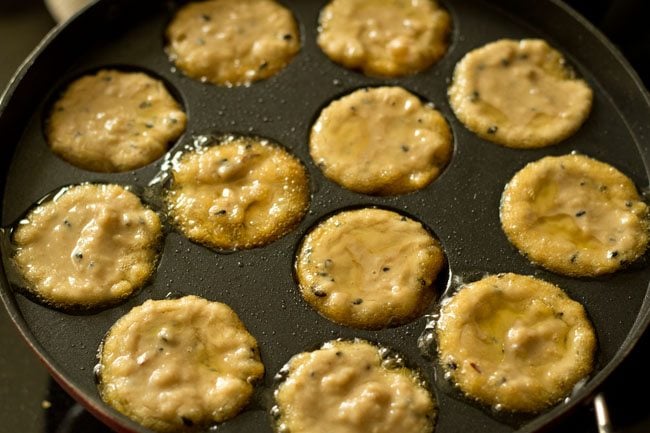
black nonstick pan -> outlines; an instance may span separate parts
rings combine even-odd
[[[225,88],[197,82],[174,70],[163,50],[163,30],[179,4],[173,2],[116,0],[100,1],[48,36],[17,74],[1,100],[0,115],[3,248],[2,299],[20,332],[62,386],[111,427],[121,431],[147,432],[100,400],[93,375],[97,349],[108,328],[123,314],[146,300],[191,293],[230,304],[258,340],[267,372],[249,408],[239,416],[208,431],[272,433],[271,409],[274,376],[293,354],[314,348],[329,339],[361,337],[395,349],[426,377],[439,405],[436,432],[530,432],[547,430],[578,405],[590,403],[600,384],[622,361],[646,329],[650,320],[650,269],[645,258],[625,270],[604,278],[582,279],[562,277],[533,266],[510,245],[499,227],[498,208],[502,187],[525,163],[547,156],[577,151],[617,166],[643,190],[648,184],[648,158],[650,154],[650,101],[634,72],[602,35],[559,1],[477,0],[444,1],[454,20],[450,49],[441,61],[422,73],[399,79],[370,78],[344,69],[329,61],[316,45],[318,13],[327,0],[281,0],[294,13],[302,33],[302,52],[278,75],[247,87]],[[84,182],[108,182],[131,186],[155,207],[157,190],[148,184],[160,171],[162,160],[135,171],[116,174],[91,173],[74,167],[49,152],[42,128],[52,101],[72,79],[103,67],[142,70],[162,79],[183,104],[189,117],[187,131],[169,151],[179,150],[196,135],[234,133],[267,137],[287,147],[307,165],[311,179],[312,202],[309,213],[296,229],[268,247],[222,254],[190,242],[172,229],[166,236],[159,266],[153,281],[124,303],[104,310],[81,314],[64,313],[34,302],[17,287],[9,269],[8,229],[38,200],[62,186]],[[539,415],[527,417],[502,416],[462,399],[435,373],[435,361],[423,355],[417,343],[427,323],[426,316],[406,325],[379,331],[360,331],[333,324],[317,314],[301,298],[292,274],[295,250],[303,235],[324,216],[341,209],[370,204],[395,210],[419,220],[439,238],[447,254],[448,270],[438,285],[441,292],[455,281],[486,273],[511,272],[534,275],[559,285],[585,306],[597,332],[599,346],[595,373],[568,400]],[[310,158],[307,143],[310,127],[321,109],[333,99],[359,88],[386,84],[402,86],[435,104],[452,126],[455,154],[442,176],[422,191],[398,197],[374,197],[349,192],[326,180]],[[470,49],[503,37],[512,38],[542,37],[563,52],[576,71],[588,81],[596,94],[592,114],[577,134],[557,146],[536,150],[507,149],[482,140],[465,129],[452,114],[445,94],[455,63]],[[436,312],[435,301],[427,312]]]

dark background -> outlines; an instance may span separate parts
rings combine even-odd
[[[2,308],[0,312],[0,433],[109,433],[108,429],[95,420],[60,389],[50,378],[48,373],[22,340]],[[637,71],[648,89],[650,83],[650,0],[566,0],[606,34],[620,49]],[[629,358],[606,381],[603,388],[609,407],[615,431],[623,433],[650,433],[650,405],[645,394],[650,386],[648,367],[650,363],[650,333],[646,332]],[[4,88],[21,62],[55,24],[40,0],[0,0],[0,89]],[[593,409],[589,406],[580,409],[551,431],[554,433],[597,433]],[[525,1],[545,1],[541,0],[520,0]]]

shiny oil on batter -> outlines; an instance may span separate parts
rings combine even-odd
[[[499,274],[465,285],[452,297],[443,303],[436,329],[439,358],[447,376],[468,396],[497,409],[509,411],[536,412],[556,403],[569,394],[574,386],[592,371],[597,338],[581,304],[572,300],[558,287],[532,277],[513,274]]]
[[[297,25],[290,11],[273,0],[210,0],[188,3],[179,10],[166,31],[168,42],[167,50],[173,62],[188,76],[220,85],[247,85],[254,81],[266,78],[276,74],[288,64],[300,49],[300,39]]]
[[[303,298],[321,314],[331,320],[349,326],[375,329],[402,324],[420,315],[427,307],[435,295],[433,284],[444,263],[444,256],[440,245],[421,224],[392,211],[370,208],[343,212],[326,219],[308,234],[300,247],[296,261],[296,272]]]
[[[504,39],[486,45],[467,54],[456,66],[452,85],[449,89],[449,99],[456,116],[471,130],[483,138],[508,147],[519,148],[536,148],[558,143],[574,133],[586,119],[590,111],[592,102],[592,91],[584,80],[575,78],[573,73],[566,65],[563,56],[542,40],[530,39],[518,41]]]
[[[261,138],[226,136],[215,144],[199,147],[184,154],[172,169],[172,182],[166,197],[168,208],[174,222],[187,237],[196,242],[223,249],[244,249],[265,245],[286,234],[302,219],[309,205],[309,184],[306,170],[301,162],[281,147]]]
[[[181,107],[169,93],[162,82],[142,73],[101,70],[95,74],[83,76],[70,85],[54,105],[46,126],[47,140],[53,152],[72,164],[83,169],[100,172],[119,172],[136,169],[155,161],[167,151],[169,144],[178,138],[185,130],[186,116]]]
[[[275,392],[278,430],[287,433],[367,433],[429,433],[434,430],[435,402],[426,387],[414,372],[402,367],[390,368],[382,356],[382,350],[364,341],[356,340],[354,342],[342,341],[332,341],[325,344],[319,350],[298,354],[291,359],[287,366],[287,376]]]
[[[117,185],[84,184],[63,189],[51,199],[37,206],[15,227],[12,240],[17,248],[13,260],[27,283],[27,288],[44,301],[58,307],[74,307],[88,308],[113,303],[129,295],[146,281],[154,271],[162,232],[160,219],[155,212],[144,207],[137,196]]]
[[[648,244],[648,207],[641,199],[632,181],[614,167],[582,155],[572,154],[558,157],[547,157],[529,164],[519,171],[506,186],[502,196],[500,216],[503,229],[511,242],[532,261],[558,273],[574,276],[594,276],[614,272],[624,265],[637,259],[645,252]]]
[[[255,338],[250,335],[234,311],[225,304],[213,302],[194,296],[187,296],[179,299],[154,301],[150,300],[134,308],[111,327],[100,349],[97,373],[101,397],[114,408],[146,427],[159,432],[193,431],[231,418],[238,414],[248,402],[253,392],[253,384],[263,376],[264,372]]]
[[[451,23],[450,15],[440,8],[435,0],[332,0],[320,13],[318,44],[330,59],[348,68],[360,70],[369,75],[388,76],[401,76],[418,72],[425,69],[441,58],[446,53]]]
[[[436,178],[450,159],[452,151],[452,138],[449,126],[439,112],[430,106],[423,103],[414,95],[400,87],[364,88],[333,102],[322,111],[312,129],[310,139],[310,150],[311,156],[327,177],[347,188],[357,192],[380,195],[391,195],[411,192],[423,188]]]

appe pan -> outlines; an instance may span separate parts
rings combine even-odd
[[[598,279],[575,279],[552,274],[528,263],[508,242],[500,228],[497,209],[503,185],[527,162],[576,150],[619,167],[642,191],[648,183],[648,160],[650,144],[650,102],[637,76],[613,46],[593,26],[558,1],[479,0],[445,1],[454,22],[450,49],[441,61],[421,74],[397,79],[370,78],[335,65],[324,56],[315,43],[318,12],[327,0],[281,0],[295,13],[302,33],[302,50],[281,74],[248,87],[224,88],[197,82],[173,70],[163,51],[163,31],[177,5],[172,2],[115,0],[96,2],[70,22],[52,32],[25,63],[11,83],[0,104],[2,227],[9,227],[44,195],[62,186],[87,181],[133,185],[136,191],[147,193],[147,184],[160,170],[161,160],[135,171],[116,174],[92,173],[73,167],[50,153],[44,140],[43,123],[53,98],[74,78],[102,67],[144,70],[163,79],[184,105],[188,114],[188,130],[170,151],[177,150],[197,134],[230,132],[266,136],[284,145],[306,164],[311,176],[312,201],[309,213],[294,231],[266,247],[223,255],[190,242],[173,230],[167,234],[159,267],[152,282],[125,303],[91,314],[68,314],[49,309],[26,298],[7,278],[7,253],[5,249],[0,294],[11,317],[25,339],[63,387],[111,427],[121,431],[146,431],[100,401],[93,376],[96,350],[109,327],[128,310],[150,298],[160,299],[171,293],[195,294],[227,303],[234,308],[259,343],[267,372],[248,410],[217,428],[219,432],[271,432],[270,406],[275,374],[292,355],[315,347],[328,339],[362,337],[398,350],[427,377],[440,405],[436,431],[527,432],[546,430],[575,407],[590,401],[602,382],[626,356],[647,327],[650,317],[649,269],[646,257],[626,270]],[[293,254],[304,233],[326,214],[358,205],[375,205],[393,209],[420,220],[440,238],[449,262],[448,280],[484,272],[515,272],[535,275],[563,287],[571,297],[583,303],[595,326],[599,343],[595,374],[567,401],[533,417],[501,417],[462,399],[442,381],[436,379],[432,361],[423,356],[416,343],[425,326],[426,317],[396,328],[378,331],[358,331],[328,322],[302,302],[292,275]],[[451,162],[440,178],[422,191],[398,197],[381,198],[351,193],[326,180],[308,155],[307,141],[310,127],[321,108],[336,97],[363,86],[400,85],[434,103],[450,123],[454,137],[454,152]],[[592,114],[576,134],[555,147],[533,150],[508,149],[481,140],[462,126],[452,114],[445,94],[455,63],[470,49],[499,38],[542,37],[559,49],[596,92]]]

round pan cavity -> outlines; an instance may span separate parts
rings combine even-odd
[[[187,116],[186,104],[178,90],[155,72],[131,65],[109,65],[96,67],[72,77],[59,88],[51,90],[46,109],[43,111],[42,128],[48,147],[63,160],[78,168],[95,172],[114,173],[135,170],[154,163],[158,160],[184,136]],[[139,141],[152,127],[158,137],[149,139],[144,146],[128,142],[132,137]],[[113,156],[130,149],[134,149],[127,158],[122,157],[119,164],[114,164]],[[94,138],[84,140],[82,145],[76,143],[77,138],[89,133],[94,134]],[[171,117],[160,116],[161,103],[167,112],[176,111]],[[106,129],[111,137],[100,137],[100,145],[93,146]],[[70,132],[74,124],[84,132],[75,131],[74,137]],[[74,112],[63,119],[61,115],[70,109]],[[136,115],[130,118],[126,114],[129,110]],[[136,94],[146,99],[135,100]],[[138,132],[138,126],[147,128]],[[58,151],[53,150],[56,141]],[[75,155],[81,149],[81,155]],[[54,120],[58,113],[55,127]]]
[[[20,71],[0,104],[0,129],[5,145],[0,163],[3,207],[1,225],[6,228],[44,194],[62,185],[91,181],[145,186],[160,171],[160,161],[131,172],[111,174],[92,173],[72,167],[51,154],[42,134],[41,122],[48,108],[46,96],[83,72],[109,65],[128,65],[154,72],[177,89],[189,115],[186,135],[211,130],[265,136],[283,144],[306,165],[312,181],[312,202],[309,214],[293,232],[264,248],[221,255],[192,243],[173,231],[167,235],[155,281],[123,304],[92,315],[65,315],[37,304],[18,293],[2,278],[2,299],[21,332],[64,387],[112,427],[121,431],[147,431],[101,403],[92,374],[97,347],[111,324],[137,304],[180,292],[226,303],[235,310],[258,341],[268,373],[247,411],[218,428],[225,433],[243,431],[272,432],[268,392],[273,386],[272,376],[295,354],[334,338],[362,338],[395,348],[431,379],[434,374],[434,362],[423,357],[416,343],[426,324],[426,318],[395,328],[378,331],[360,331],[336,325],[317,315],[299,298],[292,276],[293,252],[304,233],[322,217],[338,209],[362,204],[390,207],[407,213],[435,230],[447,254],[451,277],[474,272],[535,274],[566,289],[568,295],[584,304],[596,328],[599,343],[598,364],[594,376],[570,401],[529,419],[501,420],[437,387],[439,414],[436,431],[531,432],[546,428],[588,399],[629,352],[650,321],[649,269],[643,260],[628,269],[605,278],[569,279],[538,269],[517,253],[500,230],[498,208],[502,189],[515,172],[531,161],[576,150],[617,166],[641,189],[648,184],[648,162],[650,105],[637,77],[615,49],[584,21],[555,1],[537,5],[505,0],[486,3],[476,0],[445,4],[453,19],[452,43],[447,54],[437,64],[419,74],[398,79],[377,79],[347,70],[329,61],[316,45],[318,15],[326,1],[281,1],[293,12],[302,30],[303,48],[282,73],[244,88],[229,89],[198,82],[173,71],[164,49],[163,32],[176,6],[150,1],[100,1],[50,36]],[[400,197],[370,197],[352,193],[326,180],[311,160],[307,144],[312,121],[326,101],[359,88],[380,85],[399,85],[434,102],[453,128],[454,156],[442,176],[423,190]],[[456,62],[469,50],[503,37],[517,38],[542,37],[561,51],[595,90],[594,111],[576,134],[554,148],[524,151],[489,145],[465,129],[454,117],[447,101],[447,86]]]

